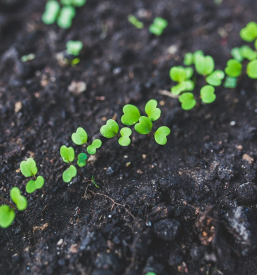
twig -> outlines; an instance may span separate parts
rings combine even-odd
[[[17,209],[15,205],[11,203],[3,197],[0,195],[0,200],[4,201],[6,203],[12,208],[16,210],[17,210]]]
[[[174,95],[170,92],[166,90],[160,90],[158,91],[160,95],[161,94],[172,98],[179,98],[179,96],[175,95]]]

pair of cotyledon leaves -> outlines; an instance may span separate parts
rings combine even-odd
[[[75,41],[71,40],[66,43],[66,52],[69,54],[76,56],[78,56],[83,46],[83,43],[80,41]]]
[[[152,33],[158,36],[160,36],[163,32],[166,27],[167,27],[168,23],[166,20],[160,17],[156,17],[151,25],[150,24],[149,31]]]
[[[38,170],[36,163],[32,158],[28,158],[26,161],[22,161],[20,164],[20,169],[22,173],[25,177],[33,177],[37,174]],[[33,193],[35,190],[40,189],[43,187],[44,183],[44,179],[42,176],[38,176],[35,180],[31,180],[27,183],[26,187],[26,191],[29,193]]]
[[[193,69],[189,67],[188,68],[184,68],[181,66],[174,66],[176,67],[172,67],[170,71],[170,78],[174,81],[179,83],[171,88],[171,93],[175,95],[179,95],[182,91],[191,91],[193,90],[195,86],[193,81],[189,79],[192,77],[193,73]]]
[[[231,77],[235,78],[241,75],[242,71],[242,65],[238,60],[234,59],[230,59],[227,63],[227,67],[225,69],[226,74]],[[247,65],[247,69],[246,71],[248,76],[253,79],[257,79],[257,60],[251,60]]]
[[[9,227],[11,225],[15,218],[15,214],[14,209],[10,207],[7,205],[3,205],[1,206],[0,207],[0,227],[5,228]],[[16,206],[18,210],[22,211],[26,209],[27,207],[27,201],[25,197],[21,195],[19,188],[15,187],[13,187],[10,192],[11,199],[12,199]]]
[[[64,144],[60,149],[60,154],[62,158],[65,163],[72,163],[75,158],[75,152],[73,148],[71,147],[66,147]],[[66,182],[70,182],[74,176],[75,177],[77,174],[77,170],[75,166],[74,165],[70,165],[63,173],[63,181]],[[78,165],[79,163],[80,165],[82,160],[78,158]],[[84,161],[85,163],[85,158]]]
[[[246,27],[241,29],[240,33],[240,37],[244,40],[248,42],[250,42],[254,41],[257,37],[257,24],[254,22],[249,22],[246,26]]]

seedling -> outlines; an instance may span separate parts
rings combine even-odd
[[[77,170],[75,166],[74,165],[70,165],[70,167],[63,172],[63,181],[67,183],[71,181],[77,174]]]
[[[13,200],[16,205],[17,209],[20,211],[22,211],[26,209],[27,207],[27,201],[25,197],[21,195],[20,189],[17,187],[13,187],[10,192],[11,199]]]
[[[251,61],[252,60],[256,58],[257,57],[257,53],[250,48],[249,46],[245,45],[240,48],[240,53],[242,57],[247,59]]]
[[[209,85],[207,85],[203,87],[202,88],[200,91],[201,98],[203,103],[209,104],[210,103],[214,102],[216,98],[215,91],[214,87]]]
[[[149,100],[145,106],[145,111],[148,117],[151,121],[155,121],[159,119],[161,115],[161,110],[158,108],[157,107],[158,104],[156,100],[150,100],[150,102]]]
[[[152,129],[153,125],[151,121],[148,117],[144,116],[142,116],[139,118],[139,122],[135,125],[135,130],[139,133],[145,135],[150,133]]]
[[[186,53],[184,59],[184,64],[187,66],[193,65],[194,64],[196,59],[198,55],[200,55],[204,56],[203,51],[199,50],[198,50],[193,53]]]
[[[242,62],[244,58],[241,53],[242,46],[241,48],[236,47],[232,49],[231,52],[232,57],[236,60],[240,62]]]
[[[193,69],[189,67],[188,68],[184,68],[180,66],[176,66],[178,67],[172,67],[170,71],[170,78],[174,81],[179,83],[171,88],[171,93],[175,95],[179,95],[181,92],[186,91],[192,91],[194,88],[194,82],[191,80],[189,79],[192,77],[193,73]]]
[[[96,183],[93,175],[92,177],[92,181],[96,188],[97,187],[99,190],[99,187]]]
[[[142,29],[144,26],[144,24],[137,19],[134,15],[129,15],[128,17],[128,21],[137,28],[140,29]]]
[[[155,140],[158,144],[163,145],[165,145],[167,142],[167,137],[170,133],[170,129],[169,128],[165,126],[162,126],[158,128],[154,135]]]
[[[118,141],[121,146],[128,146],[131,142],[130,135],[131,137],[132,131],[130,128],[126,127],[125,127],[121,129],[120,132],[121,137],[120,137]]]
[[[78,56],[83,46],[83,43],[80,41],[75,41],[71,40],[66,43],[66,52],[71,55],[76,56]]]
[[[215,64],[213,58],[210,56],[204,56],[200,54],[196,54],[194,62],[196,71],[201,75],[206,76],[213,72]]]
[[[69,6],[82,7],[84,4],[85,6],[86,0],[61,0],[61,3],[64,5]]]
[[[248,63],[247,68],[247,74],[250,78],[255,79],[257,79],[257,60],[252,60],[252,61]]]
[[[242,64],[238,61],[234,59],[230,59],[227,63],[227,67],[225,69],[226,74],[231,77],[237,77],[241,74],[242,68]]]
[[[103,142],[99,139],[95,139],[92,143],[92,144],[87,147],[87,151],[90,155],[94,155],[95,154],[97,149],[101,147],[102,143]]]
[[[42,189],[43,193],[44,193],[43,187],[44,185],[44,178],[41,176],[37,176],[36,178],[36,175],[38,171],[35,160],[31,159],[33,158],[29,158],[25,161],[22,161],[20,164],[20,169],[22,174],[26,177],[33,177],[34,179],[29,181],[26,186],[26,192],[28,193],[32,193],[36,191],[38,189]]]
[[[42,20],[46,25],[53,24],[56,20],[59,13],[60,7],[60,5],[57,1],[51,0],[46,3],[45,10],[44,14],[42,16]]]
[[[244,40],[248,42],[250,42],[254,41],[257,37],[257,24],[254,22],[249,22],[246,26],[246,27],[241,29],[240,33],[240,37]]]
[[[78,155],[78,159],[77,164],[79,167],[84,167],[86,165],[86,161],[88,157],[87,156],[85,153],[81,153]]]
[[[7,205],[3,205],[1,206],[0,207],[0,227],[5,228],[9,227],[13,222],[15,218],[15,214],[14,209],[10,207]]]
[[[160,17],[156,17],[151,25],[150,24],[149,30],[151,33],[156,35],[159,36],[163,33],[164,29],[167,27],[168,23],[166,20]]]
[[[237,78],[227,76],[224,83],[224,87],[227,88],[235,88],[237,85]]]
[[[123,124],[128,126],[133,125],[138,121],[141,115],[139,110],[136,106],[129,104],[128,104],[123,107],[123,111],[124,115],[121,117],[121,121]]]
[[[72,141],[77,145],[82,145],[87,143],[88,136],[85,130],[81,127],[79,127],[78,129],[77,127],[76,133],[73,133],[71,137]]]
[[[193,93],[187,92],[183,94],[179,97],[179,101],[183,104],[181,105],[182,109],[187,110],[191,110],[196,105],[196,101]]]
[[[25,55],[21,57],[21,61],[23,62],[27,62],[33,60],[35,58],[35,54],[31,53],[32,54]]]
[[[75,166],[71,164],[74,161],[75,157],[75,153],[73,148],[71,147],[66,147],[64,144],[60,149],[60,154],[64,162],[70,164],[70,167],[64,171],[63,176],[63,181],[65,182],[69,182],[73,179],[72,178],[76,176],[77,172],[77,170]]]
[[[60,28],[67,29],[71,27],[73,18],[75,17],[76,13],[75,8],[71,6],[64,6],[61,10],[58,18],[57,19],[57,24]]]
[[[109,119],[106,124],[107,125],[102,126],[100,130],[100,132],[104,137],[108,138],[112,138],[117,135],[118,131],[119,131],[119,127],[117,122],[115,120],[111,119]]]
[[[220,86],[222,82],[222,81],[225,76],[224,72],[220,70],[216,70],[213,72],[208,76],[207,75],[206,82],[209,84],[213,86]]]

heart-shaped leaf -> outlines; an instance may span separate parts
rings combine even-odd
[[[224,83],[224,87],[227,88],[235,88],[237,85],[237,78],[235,78],[227,76]]]
[[[105,137],[107,138],[111,138],[117,135],[118,131],[119,131],[119,127],[117,122],[114,120],[113,119],[109,119],[106,124],[107,125],[102,126],[100,130],[101,134]]]
[[[138,133],[143,134],[147,134],[151,132],[152,128],[152,126],[153,126],[151,121],[148,117],[144,116],[141,116],[139,120],[139,121],[140,122],[135,125],[135,129]]]
[[[254,61],[249,62],[247,66],[247,74],[250,78],[255,79],[257,79],[257,60],[252,60]]]
[[[182,109],[186,110],[190,110],[191,109],[196,105],[196,101],[194,97],[193,93],[188,92],[183,94],[179,97],[179,101],[183,104],[181,105]]]
[[[60,154],[62,158],[65,163],[69,163],[73,161],[75,157],[75,153],[73,148],[71,147],[67,147],[64,145],[62,146],[61,146],[60,150]]]
[[[10,192],[11,199],[13,200],[16,205],[18,209],[18,210],[22,211],[26,209],[27,207],[27,201],[25,197],[21,195],[20,189],[16,187],[13,187]]]
[[[11,225],[15,218],[15,214],[14,209],[11,208],[7,205],[3,205],[1,206],[0,207],[0,227],[5,228],[9,227]]]
[[[231,54],[233,58],[240,62],[242,62],[244,58],[241,53],[241,49],[237,47],[236,47],[231,50]]]
[[[252,60],[256,58],[257,56],[257,54],[253,49],[246,45],[242,46],[240,49],[240,53],[242,57],[247,59],[251,61]]]
[[[77,170],[75,166],[73,165],[70,166],[70,167],[63,172],[63,181],[67,183],[71,181],[73,177],[74,178],[77,174]]]
[[[135,106],[130,104],[128,104],[123,107],[123,111],[124,115],[121,118],[121,122],[125,125],[133,125],[138,122],[138,121],[140,117],[140,113],[139,109]]]
[[[166,20],[160,17],[156,17],[151,25],[150,24],[149,31],[152,33],[158,36],[162,34],[165,28],[167,27],[168,23]]]
[[[65,6],[60,10],[59,17],[57,19],[57,25],[61,28],[66,29],[70,28],[72,24],[72,20],[76,14],[76,11],[74,7],[70,6]]]
[[[155,121],[159,118],[161,114],[161,110],[158,108],[156,108],[158,104],[156,100],[152,99],[153,100],[148,101],[146,105],[145,106],[145,111],[148,117],[151,121]]]
[[[121,138],[120,137],[118,141],[121,146],[127,146],[131,143],[131,139],[129,138],[132,133],[132,130],[130,128],[126,127],[125,127],[120,130]]]
[[[155,141],[160,145],[165,145],[167,143],[167,139],[166,137],[170,134],[170,130],[169,128],[165,126],[162,126],[158,128],[154,135]]]
[[[78,159],[77,163],[79,167],[84,167],[86,165],[86,161],[88,157],[87,156],[85,153],[81,153],[78,155]]]
[[[200,91],[201,98],[204,103],[208,104],[214,102],[216,98],[215,91],[214,87],[209,85],[207,85],[203,87],[202,88]]]
[[[184,59],[184,63],[187,67],[188,66],[192,65],[194,61],[194,57],[192,53],[188,52],[190,53],[186,53]]]
[[[181,66],[175,66],[170,69],[170,77],[173,81],[181,83],[182,82],[186,80],[187,78],[187,74],[186,69]]]
[[[31,180],[27,183],[26,188],[26,192],[28,193],[32,193],[37,189],[41,189],[44,185],[44,178],[42,176],[38,176],[36,180]]]
[[[71,137],[73,142],[78,145],[81,145],[87,143],[88,136],[85,130],[81,127],[79,127],[78,129],[77,127],[76,133],[73,133]]]
[[[96,153],[96,149],[100,148],[102,144],[102,141],[99,139],[95,139],[92,143],[92,144],[87,147],[87,152],[91,155],[92,155]]]
[[[223,71],[219,70],[217,70],[212,73],[206,78],[206,82],[211,85],[216,86],[220,86],[225,75]]]
[[[244,40],[248,42],[250,42],[254,41],[257,37],[257,24],[254,22],[249,22],[246,26],[246,27],[241,29],[240,33],[240,37]]]
[[[226,74],[231,77],[237,77],[241,74],[242,68],[242,64],[238,61],[234,59],[230,59],[227,63],[227,67],[225,69]]]
[[[56,1],[51,0],[46,2],[45,11],[42,16],[42,20],[46,25],[53,24],[55,22],[59,12],[60,8],[60,4]]]
[[[66,43],[66,52],[69,54],[76,56],[78,56],[83,46],[83,43],[80,41],[75,41],[71,40]]]
[[[197,54],[195,58],[195,67],[197,72],[202,75],[208,75],[212,72],[213,72],[215,64],[213,58],[210,56],[204,56],[200,54]]]
[[[20,169],[22,173],[25,177],[28,177],[36,175],[36,174],[38,170],[36,164],[36,162],[31,158],[27,159],[26,161],[22,161],[20,164]]]
[[[183,82],[182,82],[177,85],[172,87],[171,89],[171,93],[174,95],[179,95],[181,92],[186,91],[190,91],[194,90],[194,88],[195,86],[193,81],[191,80],[187,80]]]

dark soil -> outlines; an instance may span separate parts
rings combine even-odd
[[[62,31],[56,25],[46,26],[41,22],[45,1],[0,0],[0,178],[1,182],[0,193],[8,199],[11,186],[19,186],[25,195],[26,180],[19,171],[19,163],[27,157],[34,157],[39,167],[39,174],[46,178],[45,197],[40,190],[32,195],[27,195],[29,206],[27,211],[17,213],[14,224],[7,229],[0,229],[0,274],[49,274],[140,275],[151,271],[159,275],[182,274],[257,274],[256,250],[257,246],[257,120],[257,103],[256,82],[244,77],[234,91],[218,87],[216,103],[209,105],[198,104],[196,108],[189,112],[182,111],[177,100],[160,94],[158,90],[169,90],[172,84],[168,73],[172,66],[182,64],[184,53],[201,49],[215,58],[217,68],[224,69],[232,47],[243,45],[238,32],[248,21],[256,20],[257,0],[223,0],[222,5],[216,5],[213,0],[152,0],[108,1],[90,0],[78,11],[71,29]],[[88,178],[95,177],[99,191],[92,184],[89,189],[109,196],[117,202],[123,205],[134,215],[135,219],[122,207],[115,205],[105,196],[83,197],[87,184],[79,174],[68,186],[62,180],[62,173],[66,167],[60,159],[59,150],[61,145],[73,145],[69,136],[80,126],[84,127],[92,138],[100,137],[99,129],[107,119],[122,116],[122,106],[128,103],[136,104],[142,111],[146,102],[152,98],[162,103],[162,117],[155,126],[168,125],[172,131],[166,146],[159,146],[151,139],[134,134],[133,144],[127,148],[121,148],[116,141],[103,139],[103,146],[83,171]],[[60,67],[55,55],[65,50],[65,44],[70,39],[83,41],[84,47],[78,66]],[[161,37],[155,37],[148,32],[148,27],[157,15],[167,19],[169,24]],[[78,95],[67,90],[72,81],[84,81],[87,86],[86,91]],[[146,24],[144,30],[138,30],[127,21],[127,14],[134,14]],[[20,57],[34,52],[37,58],[27,63],[20,63]],[[197,91],[203,83],[199,79]]]

